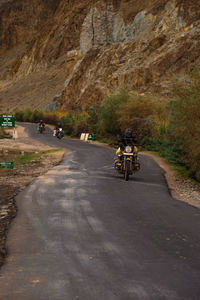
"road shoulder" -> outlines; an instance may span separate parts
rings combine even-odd
[[[17,149],[22,152],[31,153],[37,153],[41,151],[46,151],[44,155],[42,155],[40,159],[32,160],[25,164],[16,167],[12,170],[6,170],[0,173],[0,266],[2,265],[5,259],[7,253],[6,244],[6,240],[10,224],[17,213],[17,208],[15,202],[15,196],[37,177],[45,173],[61,162],[65,154],[68,152],[59,148],[59,151],[51,152],[52,148],[40,142],[33,139],[29,138],[25,132],[23,127],[17,126],[18,139],[4,139],[0,140],[0,147],[1,151],[8,151],[7,148],[11,151]]]
[[[153,154],[145,152],[140,152],[141,155],[145,155],[150,157],[163,169],[165,173],[165,177],[168,185],[169,190],[173,198],[184,202],[196,207],[200,209],[200,185],[197,185],[187,179],[185,179],[181,176],[175,173],[173,169],[170,164],[169,164],[163,159]]]

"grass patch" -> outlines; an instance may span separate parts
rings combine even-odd
[[[38,161],[44,156],[57,152],[62,151],[62,149],[53,149],[44,151],[36,152],[25,152],[21,150],[17,149],[13,150],[14,149],[2,149],[0,153],[0,161],[5,162],[9,162],[13,161],[14,163],[14,167],[18,167],[18,166],[27,164],[33,161]],[[5,173],[7,169],[3,168],[0,168],[0,172],[1,174]]]
[[[60,149],[51,149],[53,150],[39,151],[41,152],[27,153],[21,154],[17,156],[14,162],[16,166],[20,165],[24,165],[29,163],[33,161],[37,161],[41,159],[42,156],[46,156],[46,155],[60,151],[62,150]]]
[[[92,140],[107,144],[110,146],[114,146],[116,144],[113,144],[117,141],[112,137],[103,137],[100,135],[95,135],[95,138]]]
[[[169,163],[176,165],[184,166],[185,164],[184,159],[183,161],[182,145],[178,142],[176,142],[168,140],[164,140],[149,138],[147,137],[142,140],[143,150],[150,151],[156,153],[161,157],[166,159]]]
[[[17,156],[14,162],[15,164],[15,166],[24,165],[34,160],[39,160],[41,158],[42,154],[40,153],[23,153],[25,154],[21,154]]]
[[[151,154],[163,159],[164,161],[170,165],[175,173],[185,179],[188,180],[197,185],[200,185],[200,181],[195,179],[196,178],[191,177],[190,171],[185,164],[182,164],[174,163],[167,157],[163,155],[160,155],[160,153],[155,151],[151,151],[144,149],[141,150],[147,153]]]
[[[184,158],[185,154],[183,150],[183,146],[180,142],[176,141],[168,140],[162,140],[150,138],[144,138],[142,142],[143,148],[142,150],[145,151],[149,152],[159,157],[163,158],[166,162],[170,164],[175,172],[179,175],[180,175],[184,178],[189,180],[194,183],[199,184],[200,180],[196,177],[192,176],[190,168],[188,168],[187,163]]]

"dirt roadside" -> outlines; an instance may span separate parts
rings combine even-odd
[[[60,163],[64,155],[67,151],[60,149],[60,151],[52,152],[44,155],[38,160],[33,160],[23,165],[18,166],[11,170],[7,170],[0,174],[0,266],[2,265],[4,260],[7,253],[6,244],[6,239],[10,223],[17,213],[17,206],[16,208],[14,197],[22,190],[35,178],[45,173],[50,169],[56,165]],[[38,141],[29,138],[25,132],[23,127],[17,125],[16,139],[0,139],[0,149],[16,149],[20,150],[23,152],[37,153],[41,151],[45,151],[52,150],[52,148]]]
[[[195,184],[189,180],[185,179],[181,176],[175,173],[172,167],[163,159],[153,154],[143,152],[140,154],[149,156],[153,158],[159,166],[163,169],[165,173],[165,177],[168,185],[169,190],[173,198],[184,202],[196,207],[200,209],[200,183],[199,185]],[[200,215],[200,210],[199,212],[199,217]]]

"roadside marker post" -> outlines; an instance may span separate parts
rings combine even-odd
[[[81,133],[80,140],[85,141],[89,141],[93,140],[93,135],[90,133]]]
[[[14,126],[13,131],[13,137],[14,139],[18,138],[18,136],[16,128]]]
[[[80,140],[84,141],[85,139],[85,133],[81,133]]]
[[[88,136],[88,140],[91,140],[89,141],[93,140],[93,135],[90,133]]]
[[[86,133],[85,136],[85,141],[89,140],[88,139],[89,133]]]

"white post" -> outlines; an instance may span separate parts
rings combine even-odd
[[[85,141],[89,140],[88,139],[89,133],[86,133],[85,136]]]
[[[16,128],[14,126],[13,131],[13,137],[14,139],[18,138],[18,136]]]
[[[80,137],[80,140],[84,141],[85,139],[85,133],[82,133]]]

